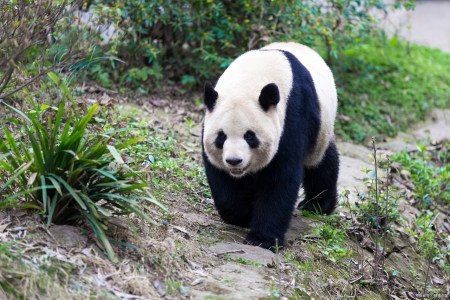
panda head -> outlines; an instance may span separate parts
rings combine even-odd
[[[268,165],[277,151],[282,129],[278,120],[277,105],[280,100],[280,93],[278,87],[275,83],[262,84],[258,87],[250,86],[246,87],[241,84],[239,90],[216,91],[208,81],[204,90],[204,100],[206,107],[206,112],[203,135],[204,150],[210,162],[216,167],[225,171],[235,178],[239,178],[256,172]]]

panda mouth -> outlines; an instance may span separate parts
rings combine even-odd
[[[230,173],[235,176],[239,176],[243,175],[246,170],[246,168],[231,168],[233,169],[229,169]]]

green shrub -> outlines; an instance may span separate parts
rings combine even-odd
[[[450,166],[448,163],[448,146],[444,146],[441,150],[434,153],[427,150],[425,145],[418,144],[417,149],[419,150],[415,153],[409,153],[405,151],[394,154],[392,159],[397,162],[406,170],[410,173],[412,183],[414,187],[413,191],[415,200],[421,208],[429,207],[434,204],[441,203],[450,205]],[[438,160],[442,165],[437,164],[432,157],[438,158]],[[439,161],[443,157],[444,161]]]
[[[1,24],[0,37],[0,99],[5,99],[11,96],[16,92],[32,84],[38,79],[55,69],[63,69],[83,59],[86,39],[78,38],[78,31],[72,29],[72,23],[66,22],[65,17],[68,11],[68,1],[75,5],[77,1],[53,0],[29,0],[25,1],[11,0],[1,0],[0,5],[0,20]]]
[[[250,49],[258,48],[270,42],[292,40],[322,49],[324,56],[331,63],[348,44],[359,44],[373,30],[376,20],[376,10],[383,10],[387,7],[382,0],[350,0],[302,1],[286,0],[282,1],[248,0],[232,1],[228,0],[216,1],[211,0],[179,1],[168,0],[148,1],[133,0],[119,1],[115,0],[101,1],[97,0],[88,8],[98,14],[101,23],[108,24],[113,23],[117,28],[116,36],[100,54],[120,58],[126,64],[117,64],[113,61],[104,64],[105,70],[109,69],[108,73],[123,74],[115,80],[109,77],[109,85],[113,81],[145,87],[144,82],[149,81],[159,83],[163,77],[181,82],[188,87],[201,83],[206,79],[215,80],[220,72],[237,56]],[[411,8],[414,4],[414,0],[398,0],[394,8],[404,7]]]
[[[347,116],[347,120],[338,117],[336,131],[340,137],[360,142],[377,135],[395,136],[399,131],[404,130],[412,123],[422,119],[435,107],[450,107],[450,84],[450,55],[439,50],[410,44],[398,41],[397,38],[390,40],[383,36],[371,39],[360,45],[349,45],[343,52],[342,59],[335,66],[334,72],[338,88],[339,104],[339,114]]]
[[[141,202],[149,202],[166,211],[164,206],[152,198],[148,190],[148,184],[134,171],[124,163],[119,151],[143,139],[143,137],[131,138],[113,146],[113,135],[118,131],[89,133],[88,125],[98,108],[98,104],[93,105],[83,117],[74,117],[70,112],[66,112],[63,100],[57,108],[46,105],[35,105],[35,109],[24,113],[3,102],[7,106],[21,117],[12,120],[16,127],[12,132],[5,124],[1,129],[5,135],[0,141],[0,193],[6,201],[14,201],[24,198],[35,207],[40,209],[48,225],[52,223],[61,224],[72,224],[85,219],[103,245],[111,261],[117,260],[106,233],[112,217],[134,213],[151,223],[156,223],[145,212]]]

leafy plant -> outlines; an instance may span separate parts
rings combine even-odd
[[[405,170],[409,172],[414,189],[413,190],[415,199],[421,207],[425,208],[437,202],[442,202],[450,205],[450,166],[447,162],[448,150],[448,146],[444,145],[443,149],[434,153],[428,151],[426,146],[422,144],[418,144],[416,153],[409,153],[405,151],[401,152],[395,154],[392,159],[400,164]],[[436,162],[433,157],[433,155],[437,160]]]
[[[44,76],[53,70],[66,67],[81,59],[83,55],[78,45],[78,39],[73,39],[68,43],[59,43],[63,40],[69,40],[72,24],[61,22],[67,13],[68,1],[33,0],[25,1],[11,0],[0,0],[0,18],[1,22],[0,41],[0,99],[5,99]],[[56,28],[61,32],[61,37],[54,34]]]
[[[150,195],[147,184],[138,173],[129,168],[124,162],[119,151],[143,139],[138,136],[112,146],[114,131],[103,133],[90,133],[87,126],[98,109],[98,103],[92,106],[83,117],[77,118],[65,110],[65,105],[62,101],[58,107],[40,106],[26,114],[7,104],[2,103],[21,116],[13,122],[22,125],[19,130],[11,131],[5,124],[2,128],[5,137],[0,142],[0,179],[5,183],[0,186],[1,195],[7,202],[24,198],[35,207],[39,206],[48,226],[52,223],[61,224],[74,223],[80,220],[85,220],[101,242],[112,261],[118,261],[106,233],[112,217],[134,213],[149,222],[155,223],[142,208],[141,202],[151,203],[163,210],[167,209]]]
[[[319,242],[318,246],[330,261],[335,262],[344,257],[351,255],[352,253],[351,249],[347,248],[345,241],[346,237],[345,231],[343,229],[339,228],[338,223],[334,216],[325,216],[325,222],[320,226],[318,228],[314,229],[314,233],[318,235],[321,239]]]
[[[147,67],[161,72],[167,79],[181,81],[184,86],[191,87],[207,79],[213,80],[219,72],[228,66],[232,59],[246,50],[258,48],[272,41],[284,41],[293,40],[323,49],[324,55],[330,63],[334,62],[342,51],[350,44],[359,44],[374,30],[377,19],[375,11],[383,11],[387,14],[387,6],[383,0],[379,0],[273,1],[252,0],[224,1],[199,0],[191,1],[175,1],[169,0],[147,1],[133,0],[119,1],[113,0],[103,1],[95,0],[87,9],[96,13],[99,18],[99,24],[114,24],[116,34],[102,52],[106,55],[117,56],[126,63],[119,65],[109,65],[105,63],[104,67],[112,72],[119,69],[121,74],[138,67],[140,73]],[[409,9],[414,6],[414,0],[397,0],[392,9],[404,7]],[[155,73],[148,78],[157,79]],[[142,84],[138,81],[132,82],[138,86]],[[145,75],[138,78],[144,79]]]

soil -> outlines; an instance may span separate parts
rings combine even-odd
[[[346,242],[356,258],[335,263],[329,260],[323,250],[314,243],[318,238],[314,229],[324,224],[324,219],[305,217],[296,211],[287,236],[287,247],[277,253],[257,247],[242,244],[246,231],[240,228],[224,224],[214,209],[211,199],[203,199],[201,203],[191,203],[183,193],[173,193],[168,191],[165,199],[158,199],[168,205],[173,216],[168,225],[155,227],[135,219],[138,236],[119,230],[113,234],[114,238],[138,246],[140,251],[124,247],[115,247],[123,261],[118,265],[113,265],[105,256],[98,242],[86,231],[74,227],[52,225],[48,230],[38,218],[23,211],[2,212],[0,219],[0,241],[18,240],[25,245],[31,261],[49,257],[71,270],[67,284],[68,295],[48,293],[53,298],[63,297],[83,298],[87,291],[95,290],[96,297],[104,298],[141,299],[177,299],[181,298],[204,299],[277,299],[296,294],[301,299],[339,298],[352,295],[367,299],[384,299],[389,295],[394,298],[419,297],[421,290],[415,286],[417,281],[424,282],[427,270],[437,288],[442,289],[443,285],[448,284],[448,276],[434,265],[428,270],[426,258],[418,256],[412,239],[401,227],[396,225],[397,234],[390,237],[386,251],[391,253],[385,263],[388,269],[396,270],[402,275],[373,277],[360,274],[371,274],[370,267],[374,262],[374,245],[364,228],[355,228]],[[160,133],[174,132],[182,148],[201,164],[199,131],[203,108],[193,105],[193,101],[148,98],[132,99],[103,95],[122,105],[122,111],[139,111],[135,117],[148,119]],[[339,192],[349,191],[348,202],[358,202],[358,193],[367,191],[367,185],[362,181],[367,175],[365,170],[373,168],[370,147],[342,142],[338,142],[341,158],[341,171],[339,177]],[[432,139],[450,139],[450,110],[434,111],[426,122],[417,125],[409,132],[400,134],[395,138],[378,144],[379,151],[391,152],[410,149],[414,143],[428,136]],[[411,215],[413,223],[417,213],[407,200],[402,199],[402,214]],[[335,213],[339,218],[352,219],[351,215],[343,205]],[[187,118],[194,120],[198,126],[188,129],[185,124]],[[71,292],[75,286],[83,286],[81,294]],[[411,276],[411,268],[417,269],[415,281]],[[96,98],[95,94],[87,94],[83,99]],[[296,258],[287,261],[287,256]],[[307,264],[302,269],[298,264]],[[30,295],[33,300],[39,295]]]

